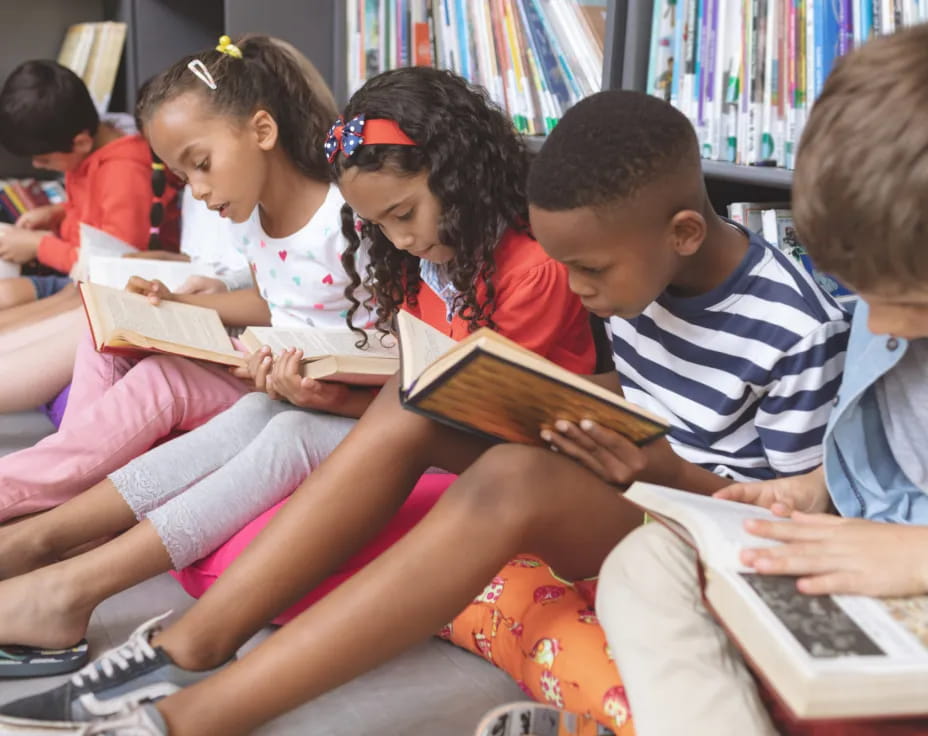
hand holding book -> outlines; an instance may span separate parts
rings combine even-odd
[[[288,349],[275,359],[266,383],[267,393],[271,399],[284,399],[297,406],[332,413],[347,403],[353,389],[344,383],[320,381],[301,375],[303,351],[298,349]]]
[[[802,593],[810,595],[841,594],[878,596],[882,597],[920,595],[928,593],[928,527],[890,524],[820,513],[812,514],[794,512],[786,522],[754,519],[745,522],[745,530],[758,537],[782,542],[779,546],[742,550],[741,561],[761,574],[798,576],[797,587]]]
[[[813,513],[824,512],[830,508],[830,499],[825,480],[823,466],[819,467],[812,471],[801,475],[783,477],[766,481],[738,483],[726,487],[713,494],[718,498],[768,508],[779,516],[787,517],[794,511]]]

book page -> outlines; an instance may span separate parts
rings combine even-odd
[[[752,571],[739,562],[740,549],[776,546],[779,542],[751,535],[744,529],[744,522],[750,519],[762,519],[790,523],[765,508],[639,482],[632,485],[625,494],[628,499],[649,511],[675,520],[689,531],[697,545],[704,562],[712,567],[741,571]]]
[[[88,280],[93,283],[122,290],[134,275],[150,280],[159,280],[172,291],[177,291],[189,277],[196,275],[212,276],[204,266],[180,261],[163,261],[151,259],[114,257],[110,256],[89,256]]]
[[[144,296],[106,287],[91,285],[95,306],[107,314],[107,323],[112,325],[112,330],[134,332],[149,339],[184,345],[227,355],[238,355],[214,310],[167,301],[157,306],[152,305]]]
[[[248,328],[248,332],[255,337],[256,345],[267,345],[275,355],[291,348],[296,348],[302,350],[306,359],[334,355],[346,355],[368,357],[396,358],[399,354],[395,338],[389,335],[385,337],[379,332],[372,330],[366,331],[368,342],[364,348],[356,347],[360,336],[348,330],[321,329],[277,328],[256,326]],[[250,345],[250,341],[245,342]]]
[[[89,279],[90,260],[94,256],[104,256],[118,258],[126,254],[137,252],[131,245],[112,235],[85,223],[80,223],[79,227],[80,235],[80,247],[77,260],[69,275],[75,281],[85,281]]]
[[[404,390],[408,391],[417,379],[431,363],[456,346],[457,342],[428,324],[401,309],[397,316],[397,323],[400,339],[400,347],[402,366],[402,385]]]

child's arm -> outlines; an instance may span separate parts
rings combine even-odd
[[[854,594],[876,596],[902,596],[928,593],[928,527],[893,524],[845,518],[824,514],[807,514],[795,512],[790,523],[753,520],[746,522],[747,531],[757,536],[782,541],[782,545],[767,548],[742,550],[741,557],[743,563],[764,574],[798,575],[797,588],[805,594]]]
[[[16,227],[31,230],[40,230],[53,231],[59,226],[65,214],[65,206],[62,204],[48,204],[33,209],[26,212],[19,217],[15,223]]]
[[[282,398],[297,406],[359,419],[377,394],[368,387],[356,387],[341,383],[320,381],[300,376],[299,369],[303,354],[301,350],[289,349],[275,360],[266,382],[266,391],[271,398]]]
[[[157,304],[162,300],[170,300],[215,309],[226,326],[235,326],[270,325],[270,311],[266,302],[260,295],[256,285],[252,288],[223,293],[209,294],[174,294],[161,282],[157,280],[150,281],[137,276],[131,278],[126,287],[127,291],[146,295],[153,304]]]
[[[8,261],[21,264],[27,263],[35,258],[40,244],[45,237],[52,236],[48,231],[30,230],[8,224],[0,223],[0,260]]]

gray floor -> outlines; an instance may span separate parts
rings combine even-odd
[[[499,703],[525,699],[520,690],[508,677],[479,658],[437,640],[432,640],[415,648],[378,669],[276,720],[261,730],[259,734],[314,736],[359,736],[365,734],[384,736],[470,736],[483,713]],[[142,621],[167,609],[173,609],[176,616],[193,602],[169,576],[162,576],[116,596],[99,607],[92,619],[88,637],[96,654],[120,642]],[[30,445],[50,429],[50,425],[37,414],[0,415],[0,455]],[[0,703],[46,689],[64,678],[39,680],[0,681]],[[251,647],[269,632],[260,632],[244,649]]]

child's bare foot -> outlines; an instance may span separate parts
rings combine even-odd
[[[68,570],[68,563],[64,562],[0,582],[0,644],[14,644],[50,648],[65,648],[73,645],[84,637],[95,603],[89,600]]]
[[[58,556],[55,550],[45,543],[44,537],[34,528],[34,523],[30,519],[17,523],[0,526],[0,581],[30,572],[58,561]]]

